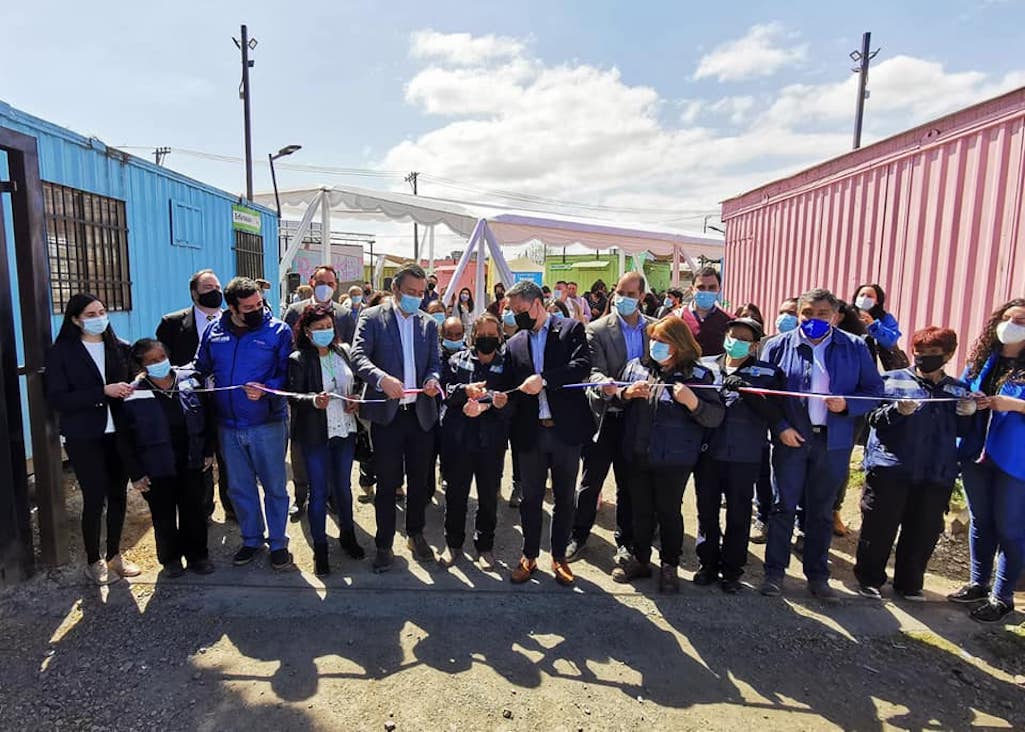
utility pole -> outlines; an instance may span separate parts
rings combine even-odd
[[[253,178],[251,132],[251,109],[250,80],[249,69],[256,63],[249,59],[249,51],[255,49],[257,42],[255,38],[249,38],[247,27],[244,23],[240,28],[241,41],[232,38],[236,45],[241,50],[242,68],[242,78],[239,90],[240,97],[243,101],[244,113],[244,130],[246,181],[246,193],[247,201],[253,201]]]
[[[868,73],[871,60],[875,58],[880,49],[870,52],[871,38],[871,32],[864,32],[862,39],[861,51],[855,50],[850,53],[850,58],[858,64],[852,71],[859,74],[858,94],[856,102],[856,108],[853,141],[853,149],[860,149],[864,109],[864,104],[869,95],[867,88]]]
[[[154,150],[155,165],[162,166],[164,158],[171,152],[171,147],[159,147]]]
[[[413,171],[408,174],[405,178],[406,182],[411,183],[412,189],[414,195],[418,195],[417,183],[419,172]],[[418,226],[415,220],[413,224],[414,242],[414,258],[419,265],[419,251]]]

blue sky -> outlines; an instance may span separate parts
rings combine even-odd
[[[601,215],[693,228],[722,198],[848,149],[854,98],[848,55],[865,29],[873,31],[873,47],[881,47],[867,108],[866,141],[877,139],[1025,82],[1025,8],[1021,2],[792,3],[576,2],[406,2],[202,3],[198,2],[84,3],[60,0],[32,5],[5,3],[0,18],[0,100],[113,145],[158,146],[241,156],[241,106],[236,96],[240,63],[231,38],[244,20],[259,43],[253,57],[254,145],[258,163],[285,143],[304,145],[289,163],[384,170],[422,170],[427,194],[481,198],[494,188],[611,207]],[[242,167],[173,152],[167,165],[231,191],[243,189]],[[347,177],[305,173],[284,167],[278,172],[282,188],[333,182],[398,189],[400,177]],[[269,189],[267,166],[256,166],[256,190]],[[431,175],[464,186],[454,189]]]

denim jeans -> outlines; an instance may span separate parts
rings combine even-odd
[[[314,544],[327,543],[326,526],[327,500],[329,494],[333,497],[338,516],[339,527],[342,533],[352,533],[354,529],[351,484],[351,475],[355,444],[355,434],[344,438],[334,437],[322,445],[302,444],[301,449],[309,479],[310,489],[308,511],[310,531]]]
[[[849,469],[850,449],[828,450],[826,434],[807,435],[807,440],[799,449],[774,444],[772,454],[774,504],[769,519],[769,528],[765,559],[765,579],[781,580],[789,563],[791,542],[798,503],[803,505],[805,513],[805,542],[803,554],[804,574],[809,581],[821,581],[829,578],[828,553],[832,537],[832,515],[835,499]]]
[[[994,559],[996,554],[996,579],[993,589],[993,596],[1012,606],[1015,587],[1022,570],[1025,553],[1025,481],[1008,475],[987,458],[982,464],[971,463],[962,466],[962,475],[971,519],[970,530],[971,580],[973,584],[988,586],[992,578]]]
[[[229,495],[238,520],[244,545],[248,547],[261,547],[267,533],[271,551],[287,548],[289,538],[286,534],[289,500],[286,488],[285,458],[287,442],[287,425],[284,421],[267,423],[252,427],[237,429],[222,426],[219,431],[222,453],[227,463],[229,479]],[[261,508],[257,478],[264,491],[263,512]],[[264,511],[266,515],[266,527],[264,521]]]

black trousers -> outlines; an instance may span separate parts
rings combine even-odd
[[[294,490],[294,499],[295,505],[301,508],[305,506],[309,497],[309,479],[306,467],[306,461],[301,444],[295,440],[290,440],[289,450]]]
[[[944,525],[943,518],[954,486],[913,482],[886,468],[869,470],[861,502],[862,523],[854,573],[860,584],[878,588],[886,583],[886,565],[899,530],[896,550],[893,586],[897,592],[911,593],[921,591],[927,565]]]
[[[143,494],[150,507],[158,559],[162,565],[178,562],[183,558],[191,563],[208,558],[206,516],[203,505],[204,477],[202,471],[182,469],[177,476],[152,479],[149,490]]]
[[[540,541],[543,522],[543,506],[547,474],[551,472],[554,501],[551,525],[551,554],[554,559],[564,560],[572,528],[575,487],[580,460],[581,447],[564,442],[558,435],[555,427],[545,427],[538,425],[534,444],[528,449],[520,449],[518,459],[523,496],[519,507],[523,537],[523,555],[529,559],[536,559],[540,553]]]
[[[767,443],[763,449],[761,459],[759,473],[755,488],[756,516],[759,521],[766,525],[773,503],[773,495],[771,477],[771,446]]]
[[[374,499],[377,528],[375,543],[378,548],[391,550],[396,532],[396,492],[406,478],[405,521],[406,534],[410,536],[422,533],[425,525],[425,510],[427,502],[427,475],[432,465],[434,446],[432,433],[421,428],[414,409],[400,409],[392,422],[386,425],[372,424],[372,440],[374,448],[374,465],[377,472],[377,488]]]
[[[437,490],[437,475],[439,463],[443,475],[443,479],[448,480],[444,473],[444,462],[440,461],[441,455],[441,434],[440,425],[436,424],[431,433],[431,439],[433,443],[430,467],[427,477],[427,493],[426,495],[428,503],[432,500]]]
[[[65,439],[65,449],[83,495],[82,530],[87,559],[90,564],[100,560],[100,536],[104,507],[106,503],[106,559],[110,559],[120,553],[120,543],[126,511],[128,475],[118,452],[115,435],[111,433],[95,439]]]
[[[614,473],[616,485],[616,524],[615,539],[617,546],[631,548],[633,541],[633,520],[629,484],[630,465],[622,449],[623,441],[624,419],[621,413],[606,413],[597,442],[589,441],[582,448],[582,471],[580,483],[575,496],[575,511],[572,537],[581,545],[587,540],[595,522],[601,491],[611,466]]]
[[[761,463],[731,462],[716,460],[706,455],[701,458],[695,471],[696,499],[699,525],[696,546],[696,552],[702,568],[721,573],[724,579],[736,579],[742,575],[747,556],[754,487],[760,473]],[[723,495],[726,500],[725,533],[720,530],[720,511]]]
[[[495,449],[467,451],[451,450],[443,453],[444,475],[448,485],[445,494],[445,525],[446,545],[458,550],[463,546],[466,536],[466,521],[471,481],[476,480],[477,508],[475,519],[474,545],[478,552],[492,551],[497,520],[497,506],[505,448],[504,444]]]
[[[683,535],[682,498],[691,470],[685,467],[669,468],[655,468],[633,461],[630,484],[633,512],[634,540],[634,556],[644,565],[650,561],[655,526],[659,526],[660,540],[660,560],[663,565],[678,566],[682,551]]]

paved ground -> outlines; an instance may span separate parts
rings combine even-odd
[[[850,565],[856,537],[836,541],[832,558],[835,577],[847,585],[843,601],[829,606],[809,598],[796,572],[788,580],[785,599],[769,600],[750,590],[734,597],[686,583],[679,597],[659,597],[649,581],[631,589],[610,583],[613,506],[605,505],[589,559],[575,564],[579,583],[571,591],[557,586],[547,572],[523,588],[508,584],[508,567],[486,575],[466,561],[451,572],[415,564],[401,547],[397,569],[373,576],[368,563],[342,559],[336,543],[331,547],[334,572],[325,583],[312,576],[305,523],[291,526],[298,569],[274,574],[264,559],[245,569],[228,566],[237,538],[234,526],[217,523],[211,528],[211,545],[219,570],[211,576],[162,581],[151,571],[137,580],[102,589],[85,585],[78,567],[50,573],[0,596],[0,715],[4,729],[388,729],[603,729],[884,728],[1025,728],[1025,633],[1013,625],[982,629],[941,596],[963,580],[963,544],[945,539],[924,605],[858,599],[850,590]],[[126,537],[133,557],[154,570],[152,539],[144,503],[132,499]],[[517,513],[501,505],[498,555],[509,566],[518,557]],[[688,488],[684,577],[696,570],[693,558],[693,498]],[[439,546],[443,495],[428,515],[429,539]],[[358,503],[357,519],[363,530],[373,530],[372,509]],[[760,581],[761,548],[754,546],[748,582]],[[851,495],[846,514],[856,524],[856,496]]]

